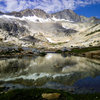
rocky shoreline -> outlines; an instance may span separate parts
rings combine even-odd
[[[0,51],[0,58],[8,57],[6,58],[15,57],[30,56],[44,56],[48,53],[60,53],[65,56],[71,56],[69,55],[79,56],[91,58],[100,59],[100,46],[96,46],[98,47],[91,47],[77,48],[79,47],[75,48],[66,48],[66,47],[58,49],[51,49],[39,48],[35,48],[21,47],[5,47],[7,48],[3,47],[0,47],[1,48]]]

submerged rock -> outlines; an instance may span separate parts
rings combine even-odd
[[[59,93],[43,93],[42,95],[42,99],[43,98],[48,100],[57,99],[59,98],[61,94]]]

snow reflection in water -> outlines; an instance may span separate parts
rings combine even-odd
[[[49,82],[53,82],[64,85],[65,86],[71,86],[75,84],[76,87],[77,85],[76,86],[77,80],[79,85],[80,80],[79,82],[78,80],[88,77],[93,77],[100,76],[100,60],[88,59],[89,58],[79,57],[72,56],[70,57],[64,57],[60,55],[62,54],[56,54],[52,53],[54,54],[47,54],[46,56],[42,57],[33,58],[31,57],[19,58],[5,59],[1,59],[0,62],[0,81],[3,81],[3,83],[12,83],[23,84],[27,86],[27,85],[38,86],[43,86]]]

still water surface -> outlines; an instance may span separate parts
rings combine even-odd
[[[63,56],[60,54],[58,54],[50,53],[43,57],[37,56],[39,57],[30,57],[16,58],[6,59],[8,58],[2,59],[0,59],[0,85],[4,84],[8,85],[9,84],[19,85],[28,86],[39,87],[56,89],[60,89],[67,90],[71,88],[73,88],[77,91],[88,91],[92,90],[93,91],[100,92],[100,60],[92,59],[81,57],[72,56],[68,57]]]

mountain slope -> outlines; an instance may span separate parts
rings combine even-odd
[[[71,10],[65,10],[52,14],[48,14],[42,10],[41,9],[37,9],[31,10],[32,9],[28,9],[18,12],[4,13],[0,12],[0,41],[2,42],[0,42],[2,46],[5,44],[15,45],[17,46],[36,47],[43,48],[41,47],[50,48],[56,48],[67,47],[86,46],[92,46],[90,45],[96,46],[100,46],[100,38],[99,40],[100,34],[100,19],[94,18],[96,17],[87,18],[83,16],[80,16],[76,14]]]

